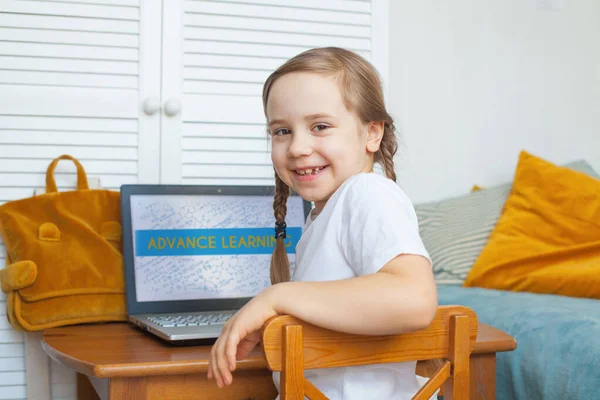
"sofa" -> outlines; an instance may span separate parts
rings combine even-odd
[[[479,321],[505,331],[515,338],[518,344],[513,352],[497,353],[497,385],[496,394],[498,400],[521,399],[526,400],[544,399],[553,400],[600,399],[600,301],[595,299],[577,298],[557,295],[517,292],[479,288],[462,287],[457,285],[439,285],[438,294],[440,304],[458,304],[470,307],[477,313]]]
[[[480,322],[493,326],[506,332],[515,338],[518,344],[517,349],[511,352],[499,353],[497,359],[497,398],[501,400],[519,399],[528,400],[542,399],[557,400],[580,399],[600,399],[600,300],[547,293],[538,293],[481,287],[465,287],[465,280],[485,247],[502,213],[513,186],[512,182],[501,185],[474,191],[463,196],[415,206],[420,226],[421,237],[432,258],[435,277],[438,285],[438,296],[440,305],[458,304],[470,307],[477,313]],[[563,166],[598,179],[598,174],[584,161],[577,161]],[[596,268],[600,275],[600,264]]]

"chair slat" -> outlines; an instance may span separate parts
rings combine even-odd
[[[440,387],[443,383],[447,381],[451,374],[451,364],[449,361],[445,361],[441,368],[436,372],[415,395],[412,400],[425,400],[430,399],[433,395]]]
[[[470,360],[470,349],[466,337],[466,333],[469,328],[469,318],[465,315],[455,315],[450,318],[450,330],[449,334],[450,352],[448,357],[454,368],[452,376],[446,381],[444,389],[444,400],[459,400],[468,399],[470,374],[469,368]]]
[[[476,341],[478,323],[476,315],[471,309],[460,306],[441,306],[429,327],[420,331],[398,335],[375,336],[353,335],[332,331],[317,327],[290,316],[278,316],[267,321],[263,327],[262,344],[269,368],[273,371],[282,371],[282,354],[280,350],[283,346],[281,331],[285,325],[303,325],[304,363],[304,369],[325,368],[410,361],[419,360],[429,360],[439,358],[446,358],[448,354],[449,343],[446,335],[449,329],[449,320],[451,315],[464,314],[468,316],[469,348],[471,352]]]
[[[307,397],[311,400],[329,400],[326,396],[321,393],[312,383],[305,378],[304,379],[304,392],[306,396]]]
[[[302,326],[298,325],[288,325],[280,334],[285,342],[285,347],[281,348],[285,364],[285,368],[281,373],[281,379],[280,383],[281,391],[280,396],[282,400],[304,400],[304,389],[303,384],[304,380],[303,357]]]

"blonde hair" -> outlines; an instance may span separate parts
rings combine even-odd
[[[380,77],[375,68],[366,60],[357,54],[341,48],[331,47],[313,49],[303,52],[287,61],[269,76],[264,85],[262,98],[265,115],[268,118],[266,109],[270,91],[274,82],[284,75],[294,72],[310,72],[338,78],[345,105],[348,110],[355,113],[364,124],[373,121],[384,121],[384,131],[379,150],[375,154],[374,161],[381,164],[388,178],[396,181],[393,158],[398,148],[393,119],[386,111]],[[289,263],[283,237],[278,237],[271,261],[271,280],[273,284],[290,280]],[[285,220],[290,189],[275,172],[274,216],[278,224],[283,224]]]

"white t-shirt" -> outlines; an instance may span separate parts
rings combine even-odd
[[[320,214],[313,219],[309,214],[302,236],[296,247],[296,268],[292,276],[292,281],[327,281],[344,279],[375,273],[399,254],[415,254],[430,258],[420,238],[417,218],[411,201],[394,181],[374,173],[361,173],[347,179],[329,199]],[[404,362],[328,369],[306,370],[304,376],[331,400],[411,399],[422,385],[415,375],[416,362]],[[274,382],[279,389],[280,373],[274,373]]]

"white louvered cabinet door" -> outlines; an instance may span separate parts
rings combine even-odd
[[[354,50],[373,62],[372,43],[374,32],[372,28],[372,5],[370,1],[326,0],[237,0],[233,1],[175,0],[165,7],[163,18],[163,99],[178,99],[181,105],[180,111],[174,116],[162,115],[161,183],[254,185],[259,184],[274,184],[273,172],[261,98],[262,85],[270,73],[289,58],[312,47],[337,46]]]
[[[66,153],[79,159],[90,177],[98,177],[103,188],[119,190],[121,184],[138,182],[159,183],[158,151],[160,140],[160,112],[153,115],[145,114],[142,107],[144,99],[154,96],[160,105],[161,0],[98,0],[42,1],[0,0],[0,203],[32,196],[35,188],[45,187],[45,171],[52,159]],[[34,354],[35,343],[11,328],[5,320],[5,296],[0,293],[0,399],[22,399],[76,398],[73,370],[56,380],[57,373],[47,371],[49,364]],[[75,187],[75,167],[67,161],[61,161],[55,171],[59,190]],[[5,249],[0,240],[0,269],[5,264]]]

